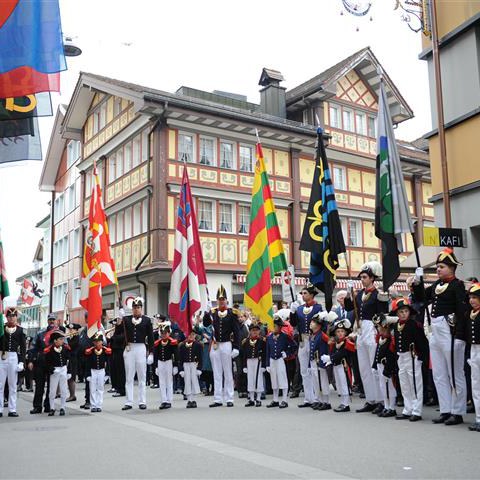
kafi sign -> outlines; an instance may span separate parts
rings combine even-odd
[[[464,241],[463,229],[451,228],[423,227],[424,245],[427,246],[454,247],[459,247],[463,248],[466,247],[466,243]]]

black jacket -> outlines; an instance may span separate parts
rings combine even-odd
[[[123,323],[126,335],[127,343],[136,343],[147,344],[147,348],[150,353],[154,347],[153,328],[152,323],[150,318],[142,314],[141,321],[137,326],[133,322],[133,317],[130,315],[123,318]]]
[[[213,308],[210,312],[206,312],[203,319],[204,326],[208,326],[213,324],[214,330],[214,342],[226,342],[231,341],[233,349],[239,349],[240,341],[239,342],[240,334],[240,327],[238,319],[237,310],[232,309],[230,308],[226,309],[224,317],[218,308]]]
[[[378,290],[376,289],[366,294],[365,300],[361,300],[364,294],[364,290],[362,289],[355,295],[356,310],[358,314],[359,321],[366,320],[372,320],[374,315],[388,312],[388,302],[383,302],[378,300]],[[354,304],[351,298],[347,297],[345,299],[345,309],[348,311],[354,311],[355,309]]]
[[[395,348],[397,353],[403,353],[411,351],[411,345],[413,344],[414,351],[418,358],[420,360],[424,362],[428,360],[429,356],[429,345],[422,325],[414,318],[410,318],[403,325],[398,322],[393,327],[395,343]]]
[[[184,363],[197,362],[197,370],[202,370],[202,366],[203,346],[199,342],[195,341],[191,343],[186,340],[179,345],[178,353],[179,357],[179,371],[184,371]]]
[[[266,368],[266,343],[264,337],[259,337],[253,341],[249,338],[245,338],[242,342],[241,348],[240,350],[242,358],[242,364],[243,368],[246,368],[248,359],[256,359],[260,358],[262,368]]]
[[[0,339],[0,346],[2,351],[13,352],[18,352],[18,361],[23,363],[25,359],[26,349],[26,337],[22,328],[17,325],[13,333],[8,333],[8,328],[5,324],[4,331],[4,335]]]

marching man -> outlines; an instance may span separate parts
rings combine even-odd
[[[103,335],[99,332],[93,336],[93,342],[94,346],[86,349],[85,354],[87,358],[87,369],[91,372],[89,377],[87,379],[90,383],[90,396],[91,412],[101,412],[102,410],[104,392],[105,378],[105,367],[107,362],[107,358],[112,353],[111,349],[103,346]]]
[[[4,334],[0,339],[0,417],[3,417],[3,408],[4,390],[7,379],[8,381],[8,417],[19,417],[16,410],[17,394],[17,385],[18,373],[24,370],[24,360],[26,352],[26,338],[22,328],[17,325],[18,313],[16,307],[11,307],[6,310],[7,324],[5,325]]]
[[[298,358],[300,366],[300,371],[302,378],[304,393],[304,403],[298,405],[299,408],[312,407],[315,402],[315,395],[313,383],[313,377],[309,371],[310,359],[310,353],[309,330],[311,321],[314,316],[322,311],[322,306],[315,301],[315,297],[317,290],[313,284],[308,284],[301,291],[302,298],[305,303],[299,307],[298,302],[292,302],[291,307],[291,311],[290,322],[292,326],[297,328],[299,336]]]
[[[57,387],[60,392],[60,416],[65,415],[67,392],[68,394],[68,381],[71,376],[68,372],[68,365],[70,357],[70,347],[64,343],[65,337],[65,333],[59,330],[52,332],[50,339],[53,343],[44,350],[47,368],[50,373],[49,388],[49,397],[50,409],[49,416],[55,416],[55,402]]]
[[[154,345],[153,330],[151,319],[142,313],[143,305],[143,299],[137,296],[132,303],[132,310],[133,314],[123,318],[123,323],[125,331],[126,345],[124,352],[124,358],[126,378],[126,401],[121,410],[127,410],[132,409],[133,403],[133,392],[134,378],[136,373],[138,380],[138,403],[140,409],[146,410],[146,363],[153,364],[153,357],[152,350]],[[148,347],[148,361],[147,358],[147,345]]]
[[[234,407],[234,391],[232,362],[239,354],[239,332],[240,328],[238,318],[238,311],[235,309],[228,308],[227,295],[224,287],[221,285],[217,292],[217,297],[218,307],[212,308],[210,312],[206,312],[203,319],[203,325],[206,327],[213,325],[214,332],[213,334],[210,355],[214,378],[214,402],[208,406],[212,407],[221,407],[225,400],[227,407]]]
[[[202,344],[196,341],[196,333],[192,330],[185,341],[179,345],[179,355],[180,375],[184,380],[184,393],[187,397],[187,403],[186,408],[197,408],[197,404],[193,396],[200,393],[199,378],[202,372],[202,362],[203,348]]]
[[[173,376],[178,373],[178,368],[175,364],[178,356],[178,341],[170,337],[171,329],[170,322],[164,322],[159,325],[160,335],[160,339],[155,341],[153,353],[154,353],[154,365],[157,365],[157,373],[159,380],[159,386],[161,402],[159,410],[171,408],[173,399]]]
[[[252,323],[249,327],[250,332],[249,337],[243,340],[241,348],[243,363],[243,372],[247,374],[247,382],[248,400],[244,407],[250,407],[254,406],[261,407],[261,402],[260,398],[261,394],[264,390],[264,375],[266,364],[266,349],[265,340],[260,335],[260,325],[256,323]]]

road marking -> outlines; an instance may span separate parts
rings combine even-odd
[[[130,427],[160,436],[167,439],[179,441],[203,449],[230,457],[235,459],[253,464],[291,476],[292,478],[309,479],[353,479],[351,477],[305,465],[244,448],[206,439],[202,437],[175,430],[112,414],[103,411],[102,418],[125,426]]]

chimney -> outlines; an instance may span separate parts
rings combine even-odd
[[[286,118],[286,96],[285,94],[286,88],[280,86],[280,82],[284,80],[283,76],[279,71],[263,68],[261,76],[258,84],[263,87],[260,91],[260,99],[261,111],[267,114],[283,118]]]

